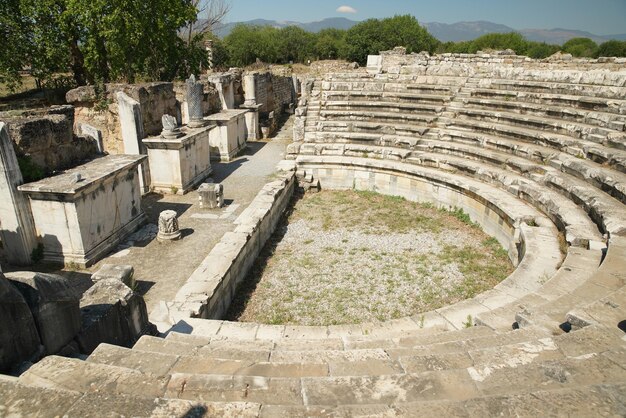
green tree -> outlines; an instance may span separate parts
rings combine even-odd
[[[340,51],[345,50],[345,39],[346,31],[344,30],[329,28],[321,31],[317,34],[314,47],[314,55],[320,59],[337,59],[340,55]]]
[[[229,59],[229,65],[234,66],[245,66],[253,63],[258,59],[264,62],[274,63],[278,61],[279,35],[279,30],[273,27],[238,24],[224,40]]]
[[[71,71],[77,84],[81,85],[87,82],[98,84],[114,80],[133,82],[139,77],[146,79],[169,80],[188,71],[191,66],[188,57],[199,57],[196,45],[188,46],[179,38],[178,30],[197,18],[197,10],[189,0],[153,0],[148,2],[141,0],[8,0],[20,3],[20,13],[26,25],[24,29],[27,50],[15,55],[20,67],[30,65],[34,76],[43,79],[50,78],[54,73]]]
[[[0,33],[2,45],[0,49],[0,82],[7,84],[12,91],[22,84],[20,73],[24,64],[22,57],[26,55],[29,49],[31,39],[26,36],[27,32],[28,22],[22,12],[19,0],[5,0],[0,5]]]
[[[344,58],[364,64],[369,54],[377,54],[381,51],[392,49],[397,46],[406,47],[409,53],[422,51],[435,52],[439,42],[423,28],[413,16],[405,15],[380,20],[376,19],[369,19],[354,26],[347,31],[345,39],[345,48],[342,54]]]
[[[521,34],[514,32],[510,33],[493,33],[484,35],[472,41],[468,51],[471,53],[475,53],[481,50],[501,50],[510,49],[519,55],[525,55],[527,47],[527,42]]]
[[[570,54],[576,57],[594,57],[598,49],[598,45],[592,40],[588,38],[573,38],[562,45],[562,51]]]
[[[290,26],[280,29],[278,35],[277,53],[279,63],[298,62],[303,62],[312,57],[315,43],[315,35],[307,32],[303,29],[296,26]]]
[[[545,58],[550,56],[554,54],[560,50],[560,47],[558,45],[554,45],[548,44],[544,42],[528,42],[527,49],[525,55],[532,58],[539,59]]]
[[[626,57],[626,41],[611,40],[601,44],[598,48],[596,52],[596,57]]]

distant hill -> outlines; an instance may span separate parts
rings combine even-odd
[[[236,25],[241,23],[249,25],[270,26],[277,28],[281,28],[289,26],[297,26],[309,32],[318,32],[324,29],[333,28],[346,30],[360,22],[356,21],[353,21],[349,19],[339,17],[341,18],[329,18],[319,21],[305,23],[289,21],[279,21],[259,19],[251,20],[251,21],[227,23],[215,30],[216,35],[222,38],[228,35]]]
[[[612,38],[595,35],[588,32],[568,29],[556,28],[551,30],[541,29],[524,29],[518,31],[527,39],[531,41],[535,41],[561,45],[570,39],[580,37],[590,38],[597,43],[602,43]]]
[[[517,30],[508,26],[486,21],[475,21],[471,22],[460,22],[449,24],[434,22],[421,22],[433,36],[444,42],[452,41],[456,42],[472,40],[489,33],[500,33],[519,32],[528,40],[561,45],[571,38],[580,37],[588,37],[598,43],[604,42],[611,39],[626,40],[626,34],[621,34],[601,36],[583,31],[559,28],[551,29],[525,29]],[[234,26],[240,23],[251,25],[270,26],[277,28],[281,28],[292,25],[300,27],[309,32],[318,32],[323,29],[334,28],[347,30],[360,22],[341,17],[336,18],[328,18],[320,21],[305,23],[290,21],[281,21],[258,19],[242,22],[234,22],[225,24],[215,30],[216,36],[223,37],[228,35]]]
[[[452,24],[438,23],[436,22],[422,23],[434,37],[443,42],[453,41],[453,42],[473,40],[480,36],[490,33],[507,33],[516,31],[513,28],[503,25],[485,21],[477,21],[473,22],[460,22]]]

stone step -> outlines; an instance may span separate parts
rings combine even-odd
[[[536,291],[511,303],[477,316],[476,323],[498,330],[510,330],[516,320],[516,314],[526,311],[535,312],[541,312],[540,307],[566,295],[574,289],[583,285],[596,273],[601,261],[601,250],[586,250],[582,248],[570,247],[565,260],[556,274]],[[555,329],[561,322],[555,321],[551,326]]]
[[[368,146],[347,144],[333,148],[329,146],[321,146],[323,150],[310,144],[303,145],[300,149],[300,155],[339,155],[396,159],[399,155],[406,162],[413,164],[433,167],[466,175],[494,184],[542,209],[565,233],[567,241],[572,245],[587,247],[590,242],[602,242],[603,238],[596,226],[584,210],[573,201],[528,177],[516,174],[510,170],[484,164],[498,162],[497,158],[506,158],[505,154],[499,155],[486,151],[489,155],[482,163],[468,160],[466,152],[474,159],[481,158],[481,148],[469,146],[456,146],[445,141],[420,140],[417,149],[425,148],[429,150],[451,152],[460,156],[447,155],[436,152],[428,153],[415,151],[402,154],[394,154],[386,147]],[[535,171],[551,169],[529,164],[523,165],[522,169]],[[541,180],[540,176],[531,173],[530,177]],[[511,162],[507,160],[500,160],[503,165]],[[517,163],[518,168],[524,163]]]
[[[436,115],[431,113],[419,113],[413,112],[407,113],[391,112],[368,110],[331,110],[321,109],[319,114],[320,122],[329,121],[337,121],[344,122],[359,121],[383,123],[394,123],[400,121],[406,123],[412,123],[416,122],[425,123],[431,123],[436,120]]]
[[[462,98],[462,107],[466,108],[471,106],[472,108],[496,110],[544,117],[555,120],[565,120],[603,127],[612,130],[623,131],[626,123],[626,118],[622,115],[611,113],[558,106],[548,105],[544,103],[526,102],[519,100],[506,100],[488,99],[472,96]]]
[[[566,135],[538,130],[525,127],[511,125],[495,122],[491,122],[462,117],[458,118],[441,117],[438,122],[447,129],[463,129],[490,135],[496,135],[504,139],[508,139],[546,146],[554,149],[558,151],[563,151],[570,149],[580,154],[584,153],[584,146],[593,144],[581,139]]]
[[[362,91],[322,91],[319,97],[319,101],[313,100],[310,103],[314,104],[320,101],[349,101],[353,103],[384,102],[389,102],[399,104],[422,103],[443,104],[450,98],[449,94],[425,94],[404,92]]]
[[[623,256],[626,252],[626,238],[618,236],[612,236],[609,241],[608,249],[603,261],[595,273],[588,278],[582,285],[567,290],[565,294],[543,304],[539,304],[531,310],[529,308],[530,313],[537,313],[547,316],[558,323],[563,323],[566,319],[566,314],[573,309],[593,303],[611,295],[615,292],[622,289],[626,284],[626,278],[624,274],[624,265]]]
[[[280,378],[267,378],[255,376],[210,375],[174,373],[169,382],[165,397],[207,402],[219,401],[224,402],[247,402],[260,403],[266,405],[303,405],[303,397],[300,379]]]
[[[328,142],[334,141],[341,142],[342,138],[346,137],[354,140],[371,141],[380,141],[387,137],[393,137],[394,140],[401,140],[409,144],[416,143],[416,139],[424,135],[433,127],[426,123],[418,124],[402,123],[398,121],[392,125],[386,123],[366,121],[337,121],[311,120],[307,122],[307,130],[305,133],[305,141],[309,138],[314,138],[318,141],[326,140]]]
[[[355,417],[398,417],[402,416],[473,417],[501,416],[506,417],[567,416],[622,416],[625,408],[622,395],[626,389],[626,383],[594,385],[552,390],[535,390],[528,392],[497,396],[479,396],[463,401],[452,401],[448,400],[411,402],[393,405],[356,405],[290,406],[263,406],[260,414],[261,418],[296,417],[324,417],[328,416]]]
[[[250,403],[224,403],[220,402],[202,403],[173,399],[151,398],[145,398],[122,394],[115,394],[107,391],[82,393],[68,390],[27,385],[21,383],[0,381],[0,415],[10,417],[59,417],[114,416],[159,417],[182,416],[193,411],[201,411],[206,416],[223,416],[258,417],[261,405]]]
[[[123,367],[158,376],[166,376],[175,373],[214,374],[273,377],[304,377],[329,376],[329,365],[324,363],[300,362],[270,362],[246,360],[244,355],[240,359],[227,359],[217,358],[201,351],[190,355],[182,355],[164,354],[151,351],[142,351],[135,348],[131,349],[103,344],[86,360],[89,362]]]
[[[609,232],[610,234],[621,235],[626,231],[626,206],[616,199],[592,187],[586,181],[558,173],[560,174],[549,174],[544,177],[545,184],[558,191],[576,202],[584,208],[596,222],[602,232]]]
[[[602,85],[580,84],[570,81],[525,80],[517,79],[513,80],[509,79],[501,79],[493,77],[482,79],[479,84],[479,88],[484,88],[495,89],[512,92],[519,92],[562,95],[569,95],[584,98],[598,98],[623,100],[626,93],[624,87],[617,87]]]
[[[606,147],[596,144],[589,144],[583,145],[579,141],[575,147],[558,150],[551,146],[539,142],[531,143],[495,135],[486,131],[472,131],[471,127],[456,126],[438,130],[439,138],[448,138],[452,140],[500,150],[539,162],[562,155],[572,156],[584,161],[580,157],[587,158],[595,163],[603,165],[603,169],[607,167],[621,173],[626,173],[626,154],[621,150]]]
[[[65,358],[56,356],[49,356],[34,365],[19,377],[19,382],[28,385],[63,389],[83,393],[98,391],[116,394],[125,394],[152,399],[164,396],[168,378],[160,377],[123,367],[92,363],[76,359]]]
[[[575,95],[555,94],[548,92],[537,93],[533,92],[513,91],[508,89],[502,90],[495,88],[476,88],[471,92],[473,97],[497,98],[500,100],[516,102],[529,103],[558,106],[557,107],[578,109],[590,111],[598,111],[617,114],[625,114],[619,109],[626,109],[626,100],[615,98],[610,100],[600,97]]]
[[[608,124],[605,122],[603,127],[578,121],[556,119],[556,117],[531,115],[526,113],[523,114],[510,111],[486,109],[482,108],[470,107],[464,104],[447,106],[446,112],[451,112],[457,117],[468,118],[487,122],[518,126],[534,129],[541,131],[555,132],[562,135],[566,135],[581,139],[590,140],[597,138],[604,138],[613,132],[618,133],[617,131],[604,127]]]
[[[617,329],[623,333],[626,333],[626,285],[609,295],[587,305],[575,308],[567,313],[566,319],[570,324],[578,326],[586,326],[594,324],[601,324],[610,329]],[[626,280],[626,274],[621,277]]]
[[[340,111],[365,112],[403,113],[420,113],[428,115],[435,115],[441,112],[444,108],[441,106],[431,105],[418,102],[416,103],[403,103],[378,101],[374,102],[370,101],[366,101],[360,102],[356,101],[325,100],[320,103],[319,110],[324,111]],[[306,116],[311,116],[308,112]]]

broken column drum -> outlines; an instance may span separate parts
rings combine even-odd
[[[195,75],[191,75],[189,79],[186,82],[186,99],[188,107],[189,121],[188,126],[191,128],[197,128],[205,126],[207,122],[203,120],[203,114],[202,101],[204,92],[204,88],[202,83],[196,81]]]
[[[172,210],[166,210],[160,213],[158,223],[159,233],[158,231],[157,239],[162,242],[167,242],[180,239],[181,235],[177,218],[177,213]]]

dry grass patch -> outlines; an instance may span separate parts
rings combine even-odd
[[[263,251],[232,304],[228,319],[276,324],[322,325],[358,323],[373,320],[386,320],[427,311],[471,297],[492,287],[506,277],[513,269],[506,253],[496,240],[486,235],[461,211],[448,212],[402,199],[369,192],[339,191],[325,191],[317,194],[308,194],[296,202],[289,216]]]

